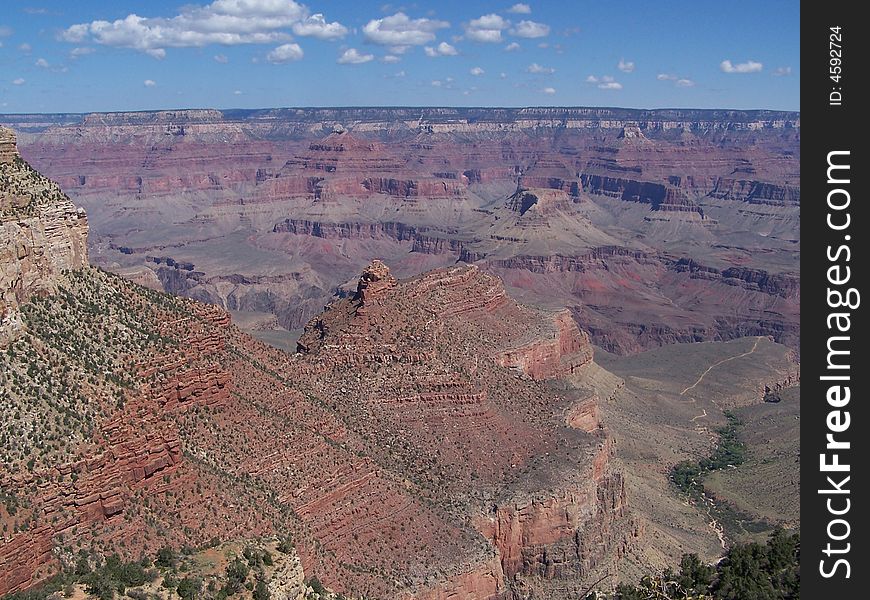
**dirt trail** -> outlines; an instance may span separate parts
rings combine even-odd
[[[704,371],[694,384],[684,389],[679,395],[682,396],[695,387],[700,384],[703,379],[711,370],[720,365],[733,360],[747,356],[755,352],[759,343],[763,336],[757,336],[753,347],[748,351],[738,355],[723,359],[713,364]]]

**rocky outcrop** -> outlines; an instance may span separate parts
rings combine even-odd
[[[20,591],[36,583],[54,561],[55,537],[74,537],[79,530],[96,524],[123,519],[123,509],[133,494],[160,476],[173,472],[182,460],[180,442],[174,433],[159,430],[148,433],[123,423],[123,418],[106,424],[103,430],[108,439],[99,453],[87,460],[72,464],[57,465],[51,472],[3,474],[0,483],[4,489],[15,490],[37,487],[39,481],[45,478],[49,481],[71,477],[64,485],[40,483],[37,499],[41,507],[40,521],[44,524],[27,531],[18,532],[0,544],[0,573],[7,574],[0,578],[0,593]]]
[[[781,185],[769,182],[741,180],[730,178],[717,178],[712,189],[708,195],[713,198],[744,202],[751,204],[766,204],[778,206],[800,205],[800,191],[799,187],[788,185]]]
[[[20,158],[17,147],[15,134],[13,130],[5,127],[0,127],[0,163],[13,163],[17,157]]]
[[[488,515],[481,515],[477,521],[481,533],[491,539],[498,549],[503,571],[509,579],[578,581],[600,561],[602,546],[620,545],[627,541],[616,533],[626,514],[626,493],[622,475],[612,472],[608,465],[613,448],[609,441],[600,446],[588,471],[572,485],[568,486],[558,494],[537,496],[493,505]]]
[[[107,541],[111,543],[132,541],[136,531],[122,526],[134,498],[160,493],[183,463],[182,442],[177,428],[162,418],[170,411],[184,411],[206,407],[213,409],[229,400],[231,376],[214,360],[226,349],[220,331],[229,327],[229,315],[212,307],[196,307],[197,317],[163,324],[162,334],[170,334],[185,331],[184,343],[176,352],[150,357],[135,367],[139,380],[144,382],[116,415],[100,423],[96,445],[86,458],[28,472],[0,472],[0,490],[37,490],[31,501],[39,504],[39,527],[17,532],[0,543],[0,572],[10,576],[0,578],[0,593],[20,591],[38,582],[55,560],[56,540],[75,539],[86,529],[106,525],[116,528]]]
[[[521,269],[540,274],[555,273],[593,271],[597,269],[604,269],[620,260],[634,261],[643,264],[653,264],[657,262],[655,258],[640,250],[615,246],[603,246],[592,249],[588,252],[581,255],[567,256],[556,254],[545,256],[530,256],[520,255],[506,259],[486,259],[487,263],[495,268],[514,269]],[[487,258],[470,252],[463,252],[460,256],[460,260],[467,262],[475,262]]]
[[[54,183],[43,177],[22,160],[15,147],[15,136],[9,129],[0,128],[0,347],[17,336],[18,322],[15,312],[21,304],[34,295],[56,291],[56,279],[65,270],[83,268],[88,262],[87,238],[88,224],[84,211],[73,204]]]
[[[537,339],[517,348],[513,348],[502,352],[498,360],[502,366],[517,369],[532,378],[537,380],[567,377],[592,361],[593,351],[587,335],[579,330],[569,311],[563,309],[553,319],[554,332],[551,339]]]
[[[355,299],[360,302],[361,307],[365,307],[369,303],[389,292],[396,284],[396,279],[391,275],[388,267],[381,260],[375,260],[365,269],[359,279]]]
[[[305,583],[304,571],[299,557],[294,553],[292,557],[288,557],[282,565],[274,571],[268,584],[269,595],[270,599],[277,600],[302,600],[306,597],[307,586]]]
[[[369,192],[404,198],[418,197],[427,198],[441,198],[460,197],[465,194],[465,186],[461,184],[443,180],[399,180],[392,178],[367,178],[362,181],[362,186]],[[448,173],[446,179],[452,179]]]
[[[730,267],[726,269],[719,269],[702,265],[689,258],[683,258],[676,260],[666,260],[669,270],[680,273],[688,273],[692,278],[710,280],[741,287],[748,290],[755,290],[789,299],[800,300],[800,278],[795,276],[782,274],[771,274],[763,270],[740,267]]]
[[[578,199],[582,188],[582,183],[576,179],[571,180],[558,177],[553,177],[537,175],[528,175],[524,174],[519,179],[519,184],[520,188],[541,188],[559,190],[563,191],[574,199]]]
[[[424,590],[414,595],[414,600],[501,600],[505,598],[508,592],[506,588],[503,569],[497,557],[493,556],[490,560],[476,566],[470,571],[447,577],[443,580],[432,583]]]
[[[455,238],[456,230],[440,230],[424,227],[418,227],[399,222],[359,223],[335,223],[296,219],[287,219],[274,225],[273,233],[289,233],[295,235],[304,235],[333,240],[348,239],[358,239],[362,240],[387,238],[400,242],[411,242],[411,251],[426,254],[459,253],[468,241]]]
[[[676,212],[694,212],[703,217],[703,210],[688,198],[684,191],[658,182],[641,181],[595,174],[580,173],[580,178],[584,190],[592,194],[598,194],[626,201],[650,204],[652,210]]]
[[[565,194],[551,189],[525,189],[521,188],[514,194],[507,199],[506,207],[520,216],[529,218],[542,217],[560,210],[569,210],[569,203]]]

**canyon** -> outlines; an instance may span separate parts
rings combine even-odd
[[[40,252],[48,264],[63,267],[39,271],[39,283],[4,307],[4,318],[19,325],[0,353],[4,410],[0,480],[0,594],[31,588],[83,551],[134,557],[165,547],[206,547],[214,540],[243,540],[266,536],[291,536],[306,574],[354,597],[471,598],[551,597],[551,589],[577,591],[595,568],[615,564],[640,532],[627,507],[623,476],[610,465],[614,441],[596,414],[594,390],[579,387],[553,388],[552,380],[572,378],[579,383],[594,365],[590,342],[567,311],[524,307],[511,298],[498,278],[473,265],[450,266],[399,280],[377,259],[363,270],[353,291],[307,323],[294,355],[269,347],[236,328],[223,308],[169,295],[87,265],[81,252],[71,264],[68,251],[87,235],[79,210],[14,152],[2,165],[6,230],[35,227],[26,218],[36,202],[65,209],[40,212],[38,226],[51,231],[66,223],[66,243],[47,244]],[[15,253],[20,234],[4,237],[4,273],[28,273],[30,254]],[[9,289],[22,289],[20,276],[10,280]]]
[[[351,598],[506,600],[577,597],[597,581],[606,587],[676,563],[684,550],[715,560],[721,534],[668,486],[667,468],[685,457],[706,454],[726,410],[763,404],[768,389],[793,391],[799,383],[799,114],[771,112],[599,109],[350,109],[198,110],[78,115],[0,115],[18,134],[0,127],[2,323],[0,331],[4,425],[0,437],[0,594],[30,589],[70,562],[79,550],[133,558],[160,548],[291,537],[299,560],[289,578],[297,591],[304,574]]]
[[[767,335],[795,349],[799,343],[800,114],[774,111],[648,110],[597,108],[348,108],[166,111],[75,115],[0,115],[0,122],[18,130],[22,154],[88,211],[91,262],[150,286],[241,312],[275,314],[272,332],[291,346],[306,322],[333,298],[351,290],[360,271],[374,258],[385,259],[402,278],[464,262],[500,276],[516,298],[543,307],[565,307],[598,346],[624,355],[671,343],[730,339],[747,335]]]

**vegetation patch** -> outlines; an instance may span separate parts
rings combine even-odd
[[[778,528],[771,535],[766,544],[752,543],[734,545],[716,565],[703,564],[695,554],[683,554],[679,574],[669,569],[658,575],[644,576],[637,585],[620,584],[612,594],[593,592],[587,595],[586,600],[793,600],[800,598],[800,534],[788,534]]]

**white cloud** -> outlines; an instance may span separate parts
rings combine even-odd
[[[449,23],[445,21],[424,18],[416,19],[411,19],[401,11],[391,16],[370,20],[362,29],[364,35],[367,40],[380,45],[399,46],[423,45],[435,41],[435,32],[440,29],[449,27]]]
[[[71,25],[59,35],[61,40],[77,43],[88,40],[101,45],[134,49],[158,58],[165,57],[166,48],[187,47],[201,47],[213,44],[227,45],[258,44],[289,42],[291,37],[286,29],[293,29],[297,35],[333,39],[340,37],[348,30],[339,23],[327,23],[321,14],[310,15],[308,8],[291,0],[215,0],[208,5],[185,5],[176,16],[168,17],[143,17],[133,13],[114,21],[99,20]]]
[[[474,67],[470,69],[469,73],[474,76],[481,76],[485,74],[485,70],[480,67]]]
[[[659,73],[656,77],[657,80],[662,81],[668,81],[673,82],[674,86],[685,88],[693,87],[697,84],[692,79],[669,73]]]
[[[430,82],[431,86],[439,88],[449,89],[451,90],[455,89],[454,83],[454,79],[451,77],[447,77],[442,80],[434,80]]]
[[[361,64],[372,61],[375,58],[373,54],[361,54],[356,48],[349,48],[336,60],[340,64]]]
[[[11,36],[14,32],[14,31],[11,27],[3,25],[4,26],[0,26],[0,37],[7,37]]]
[[[218,54],[213,57],[215,61],[221,64],[226,64],[230,61],[229,60],[227,56],[223,54]]]
[[[49,64],[47,60],[43,58],[39,58],[35,63],[35,66],[42,68],[48,68]]]
[[[143,81],[143,85],[146,87],[154,87],[157,85],[155,81],[150,79],[147,79]]]
[[[514,36],[518,37],[531,39],[545,37],[550,34],[550,27],[545,24],[527,20],[522,20],[509,32]]]
[[[94,53],[95,49],[91,47],[75,47],[70,51],[69,55],[71,59],[76,59],[82,56]]]
[[[541,92],[548,95],[552,95],[556,94],[556,89],[552,87],[546,87],[541,90]]]
[[[742,74],[747,73],[754,73],[762,71],[763,67],[762,63],[750,60],[744,63],[732,64],[732,61],[725,59],[720,64],[720,69],[726,73],[738,73]]]
[[[18,45],[17,49],[23,53],[28,54],[32,51],[32,46],[28,43],[25,42]]]
[[[521,49],[521,47],[519,43],[515,42],[511,42],[511,43],[506,46],[505,46],[504,50],[508,52],[516,51],[520,49]]]
[[[425,47],[424,49],[425,55],[431,57],[446,56],[454,56],[458,55],[457,49],[453,46],[446,42],[442,42],[435,47]]]
[[[516,3],[506,12],[517,14],[529,14],[532,12],[531,8],[528,4],[522,3]]]
[[[623,88],[622,84],[618,83],[612,76],[607,75],[601,76],[590,75],[585,79],[586,83],[596,85],[599,89],[606,90],[619,90]]]
[[[790,76],[792,73],[792,69],[789,65],[785,67],[778,67],[773,73],[774,76]]]
[[[241,95],[244,93],[240,90],[234,90],[233,94],[236,95]]]
[[[25,79],[21,78],[17,78],[13,80],[12,79],[12,84],[18,86],[22,85],[25,83]]]
[[[499,75],[500,79],[505,79],[507,78],[507,74],[505,72],[501,72]]]
[[[305,20],[294,23],[292,29],[294,34],[300,36],[309,36],[325,40],[334,40],[344,37],[348,32],[348,28],[337,22],[327,23],[323,14],[317,13],[306,18]]]
[[[632,73],[635,69],[635,63],[631,61],[625,61],[622,57],[616,67],[621,71],[627,73]]]
[[[496,14],[491,13],[472,20],[465,26],[465,36],[469,39],[473,41],[485,43],[496,43],[501,42],[502,38],[501,32],[510,26],[510,22]]]
[[[284,64],[302,59],[304,55],[302,48],[297,43],[287,43],[275,48],[267,54],[266,59],[269,62],[273,64]]]
[[[397,56],[390,54],[383,56],[380,60],[384,63],[389,64],[393,64],[397,63],[401,61],[401,58]]]
[[[555,68],[547,67],[542,66],[537,63],[532,63],[526,70],[527,72],[535,74],[552,74],[555,72]]]
[[[396,72],[393,76],[397,78],[402,78],[406,76],[406,72],[403,70]]]

